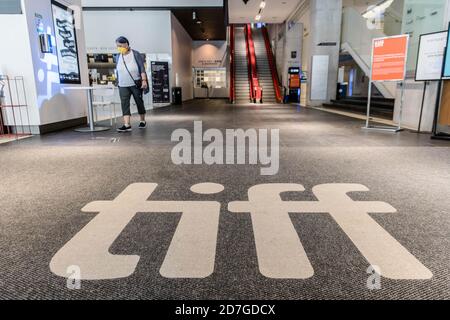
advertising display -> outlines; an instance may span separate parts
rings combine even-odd
[[[446,31],[442,32],[421,35],[420,37],[416,72],[415,81],[436,81],[441,79],[444,56],[448,33]]]
[[[170,103],[170,93],[169,70],[169,66],[168,62],[155,62],[151,62],[152,85],[153,103]]]
[[[443,74],[443,78],[448,79],[450,79],[450,27],[447,35],[447,39],[445,53],[444,63]]]
[[[74,17],[74,12],[65,6],[54,1],[52,1],[52,7],[57,53],[60,81],[61,84],[81,84],[81,80],[80,73],[78,53]]]
[[[375,39],[373,40],[372,55],[372,81],[403,81],[405,77],[409,35],[406,35],[392,37]]]

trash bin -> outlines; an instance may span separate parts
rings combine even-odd
[[[348,84],[346,83],[338,83],[337,90],[337,99],[346,99],[347,97]]]
[[[172,90],[172,103],[175,105],[181,105],[182,103],[182,88],[180,87],[174,87]]]

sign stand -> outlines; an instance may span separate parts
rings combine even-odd
[[[438,90],[440,91],[441,82],[443,70],[443,63],[445,51],[445,44],[447,41],[448,32],[446,31],[429,33],[420,35],[415,78],[415,82],[424,81],[424,86],[421,106],[417,132],[416,130],[415,133],[421,134],[424,107],[427,89],[431,82],[438,82],[439,86]],[[436,103],[439,103],[439,96],[438,98]]]
[[[406,72],[406,60],[408,49],[409,39],[409,35],[402,35],[393,37],[381,38],[373,39],[372,43],[371,64],[368,98],[367,109],[367,113],[366,126],[362,129],[368,130],[372,130],[385,131],[397,133],[403,130],[401,127],[402,121],[404,101],[404,95]],[[397,82],[401,80],[401,101],[399,113],[399,119],[397,127],[391,126],[376,126],[370,124],[371,116],[370,116],[372,96],[372,85],[377,82]],[[402,79],[391,79],[387,78],[386,80],[374,80],[373,77],[374,55],[375,43],[382,42],[384,46],[384,41],[391,41],[395,39],[399,39],[401,38],[406,38],[406,46],[404,54],[403,69],[403,75]]]
[[[438,126],[440,107],[442,99],[442,96],[443,80],[439,81],[439,85],[437,97],[436,102],[435,113],[433,127],[432,135],[431,139],[436,140],[450,140],[450,135],[449,135],[445,133],[439,133],[438,130]]]
[[[450,23],[449,25],[449,29],[447,33],[447,41],[446,46],[444,50],[444,60],[442,68],[442,76],[439,82],[438,91],[436,102],[434,119],[433,126],[432,135],[431,139],[436,140],[450,140],[450,134],[442,132],[438,132],[438,125],[442,99],[444,80],[449,79],[449,75],[446,71],[448,62],[448,58],[450,46]]]
[[[403,130],[401,127],[402,116],[403,112],[404,92],[404,84],[402,81],[401,85],[402,89],[401,94],[401,102],[400,109],[399,122],[397,127],[387,126],[375,126],[370,124],[370,122],[371,116],[370,118],[371,103],[372,87],[373,83],[371,80],[369,83],[369,93],[367,109],[367,113],[366,126],[362,129],[369,130],[375,130],[393,132],[399,132]]]
[[[424,84],[423,96],[422,97],[421,107],[419,119],[418,128],[417,133],[421,133],[421,127],[423,115],[424,104],[426,95],[427,87],[429,82],[427,81],[425,81]]]

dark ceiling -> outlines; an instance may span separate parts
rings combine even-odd
[[[193,40],[226,40],[226,18],[225,13],[226,11],[223,7],[211,8],[207,8],[171,9],[172,12],[189,34]],[[193,20],[193,13],[195,12],[197,20]],[[201,20],[201,24],[196,22]]]

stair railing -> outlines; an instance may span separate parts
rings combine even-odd
[[[272,50],[269,38],[268,32],[266,27],[265,26],[262,28],[262,32],[266,49],[269,65],[271,72],[274,87],[276,96],[277,102],[280,103],[282,102],[282,98],[280,82],[275,60]]]

